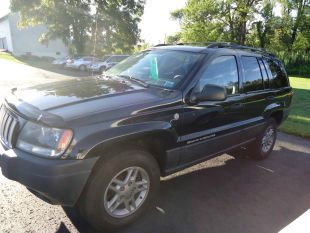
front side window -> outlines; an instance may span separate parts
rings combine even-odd
[[[202,72],[198,85],[195,90],[200,93],[203,89],[205,85],[210,84],[221,86],[226,88],[227,94],[230,95],[236,94],[239,92],[238,87],[239,87],[238,82],[238,70],[236,60],[234,56],[220,56],[211,61],[206,67],[204,71]]]
[[[242,56],[241,59],[243,66],[244,80],[243,87],[245,92],[255,91],[264,89],[262,79],[260,68],[256,57],[244,56]]]
[[[162,87],[170,89],[174,89],[181,81],[185,79],[188,74],[192,69],[202,55],[198,53],[188,52],[183,51],[163,50],[158,49],[158,50],[145,51],[141,53],[131,56],[114,66],[105,73],[106,75],[115,76],[129,76],[133,78],[138,79],[148,84]]]

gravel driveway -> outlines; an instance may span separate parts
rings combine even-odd
[[[280,133],[274,151],[268,160],[257,162],[245,158],[235,159],[227,155],[223,155],[163,179],[161,183],[161,191],[157,203],[157,207],[150,210],[136,223],[130,227],[121,231],[123,233],[207,233],[227,233],[252,233],[278,232],[310,208],[310,141],[300,138]],[[0,232],[64,232],[92,232],[84,221],[76,216],[70,208],[64,210],[60,207],[47,204],[28,192],[26,188],[15,182],[9,180],[0,175]],[[0,94],[14,86],[26,86],[40,83],[67,79],[72,77],[57,74],[0,59]]]

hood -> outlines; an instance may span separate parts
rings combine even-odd
[[[19,90],[13,89],[11,93],[5,97],[6,104],[11,108],[27,119],[37,121],[52,127],[68,127],[68,124],[78,124],[94,122],[109,121],[134,115],[145,112],[162,105],[174,103],[179,100],[181,92],[152,87],[145,88],[134,82],[124,78],[116,77],[110,78],[106,78],[102,77],[91,77],[78,79],[74,79],[69,81],[52,83]],[[88,119],[83,122],[78,119]]]
[[[38,109],[42,111],[48,111],[53,109],[98,99],[108,96],[116,95],[122,93],[132,92],[145,89],[145,88],[134,84],[126,79],[120,78],[116,78],[91,77],[87,78],[79,79],[74,79],[69,81],[65,81],[45,84],[24,89],[16,90],[13,93],[17,99],[32,105]]]

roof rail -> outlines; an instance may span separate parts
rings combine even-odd
[[[273,57],[275,57],[275,55],[274,54],[269,52],[264,49],[260,48],[256,48],[247,46],[241,45],[235,43],[229,42],[187,42],[186,43],[168,44],[160,44],[153,46],[156,47],[174,45],[185,45],[202,46],[208,48],[223,48],[234,49],[247,50],[251,52],[254,52]]]
[[[161,43],[163,44],[158,44],[153,46],[153,47],[157,47],[166,46],[172,45],[173,44],[169,44]]]
[[[210,42],[182,42],[180,43],[175,44],[178,45],[191,45],[200,46],[204,46],[204,47],[210,44]]]
[[[255,52],[268,55],[274,57],[276,56],[272,53],[268,52],[264,49],[251,47],[237,44],[229,42],[214,42],[216,43],[211,43],[206,47],[209,48],[228,48],[233,49],[248,50],[252,52]]]

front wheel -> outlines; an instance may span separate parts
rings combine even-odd
[[[101,75],[106,69],[106,68],[107,67],[103,66],[99,68],[101,69],[99,71]]]
[[[160,172],[156,160],[145,150],[133,150],[125,151],[118,154],[110,154],[111,157],[106,160],[101,161],[90,181],[86,190],[78,204],[83,215],[90,224],[97,230],[115,230],[131,223],[139,217],[154,200],[159,189],[160,177]]]

